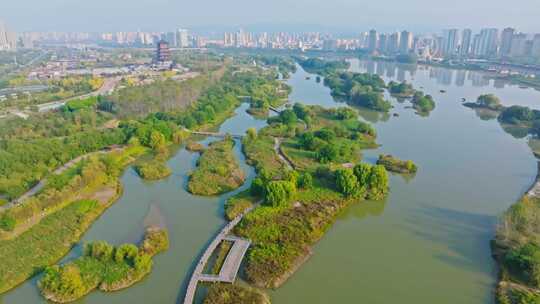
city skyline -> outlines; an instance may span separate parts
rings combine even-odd
[[[483,27],[492,27],[503,28],[510,25],[520,28],[526,32],[540,32],[540,24],[536,21],[540,11],[540,6],[529,0],[518,0],[509,5],[507,1],[498,0],[494,1],[480,0],[474,2],[459,0],[451,2],[441,1],[413,0],[406,3],[396,1],[391,4],[362,1],[342,0],[331,2],[318,0],[314,1],[297,0],[293,2],[280,0],[257,4],[244,0],[229,2],[203,0],[192,3],[182,3],[165,0],[152,1],[146,0],[136,2],[123,0],[113,1],[96,0],[91,2],[59,0],[46,1],[26,0],[16,1],[8,0],[3,6],[1,17],[17,31],[118,31],[130,28],[148,31],[161,31],[179,24],[195,31],[213,31],[223,28],[247,27],[270,31],[278,31],[287,28],[294,30],[302,30],[312,28],[318,31],[343,32],[366,31],[373,26],[385,31],[399,30],[405,27],[414,32],[438,31],[446,28],[465,27],[477,30]],[[56,18],[60,13],[63,18]]]

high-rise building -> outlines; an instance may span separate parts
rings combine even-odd
[[[372,52],[376,50],[378,46],[378,35],[376,30],[373,29],[369,31],[368,44],[368,50]]]
[[[8,50],[15,49],[16,47],[16,35],[14,32],[10,32],[2,21],[0,19],[0,50]]]
[[[461,57],[465,57],[469,55],[471,46],[472,34],[472,30],[470,29],[464,29],[462,32],[462,36],[460,48],[460,53]]]
[[[501,56],[506,56],[510,55],[510,53],[512,46],[513,37],[515,33],[515,29],[511,28],[506,28],[502,31],[501,38],[501,43],[500,52],[499,52]]]
[[[189,43],[188,30],[184,29],[178,29],[178,39],[177,37],[178,44],[177,46],[181,48],[187,48],[190,46]]]
[[[380,34],[379,37],[379,44],[378,48],[381,53],[386,53],[388,48],[388,35],[386,34]]]
[[[497,54],[498,34],[498,29],[492,28],[482,29],[479,36],[477,43],[475,46],[475,50],[474,55],[481,57],[489,57],[493,56]]]
[[[532,41],[531,54],[531,56],[538,58],[540,58],[540,34],[535,34],[535,35]]]
[[[511,42],[511,46],[509,55],[512,57],[522,57],[527,55],[527,35],[523,33],[518,33],[513,35]]]
[[[395,32],[390,35],[387,48],[389,54],[394,54],[398,53],[399,49],[400,41],[400,34],[399,32]]]
[[[452,56],[457,54],[459,41],[458,30],[456,29],[447,29],[449,30],[444,30],[443,35],[442,54],[445,56]]]
[[[403,54],[407,54],[411,50],[413,41],[413,37],[412,33],[405,30],[401,32],[400,43],[399,52]]]
[[[175,32],[170,32],[166,33],[164,41],[165,39],[169,44],[169,46],[176,47],[178,46],[177,40],[177,36]]]

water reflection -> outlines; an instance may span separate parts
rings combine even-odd
[[[352,60],[349,62],[353,63],[352,70],[375,74],[402,82],[410,79],[414,79],[417,71],[427,71],[429,78],[435,80],[435,83],[446,86],[454,85],[458,87],[463,87],[468,83],[475,87],[487,87],[492,85],[492,81],[487,77],[485,73],[480,71],[460,70],[451,69],[443,67],[405,64],[401,63],[384,61],[360,60]],[[500,89],[504,88],[509,82],[503,79],[495,79],[493,82],[493,87]]]
[[[354,204],[348,208],[338,216],[338,219],[343,220],[352,218],[361,219],[372,216],[377,217],[382,215],[387,204],[387,199],[380,201],[364,201]]]

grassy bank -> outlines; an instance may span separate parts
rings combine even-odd
[[[38,283],[41,293],[47,300],[60,303],[72,302],[82,297],[96,289],[103,291],[115,291],[129,287],[139,281],[152,270],[152,257],[168,248],[168,236],[166,231],[154,228],[149,228],[142,242],[139,247],[132,244],[123,244],[117,247],[101,241],[86,244],[82,256],[61,266],[55,266],[47,267],[43,276]]]
[[[203,303],[206,304],[271,304],[269,297],[259,290],[251,287],[234,284],[212,283],[209,288],[205,299]]]
[[[229,137],[221,141],[211,143],[207,149],[202,154],[197,163],[197,168],[190,175],[188,186],[188,191],[194,194],[201,195],[218,195],[235,189],[241,186],[245,180],[245,174],[241,169],[233,151],[234,145],[234,140]]]
[[[540,300],[540,199],[526,195],[509,209],[503,216],[497,230],[496,236],[492,243],[493,254],[500,267],[500,281],[497,287],[496,296],[498,303],[505,304],[538,303]]]
[[[16,213],[16,224],[21,226],[25,229],[16,236],[8,240],[0,240],[0,254],[3,258],[3,263],[0,264],[0,293],[5,292],[40,272],[46,267],[56,262],[69,252],[72,246],[77,243],[82,235],[90,226],[121,194],[121,188],[118,179],[122,170],[134,157],[143,151],[138,145],[121,151],[112,152],[105,157],[97,158],[94,162],[108,168],[96,172],[94,167],[84,170],[81,176],[75,175],[72,180],[98,180],[101,182],[93,185],[91,190],[73,201],[68,201],[62,208],[58,208],[53,212],[47,213],[37,221],[33,221],[34,215],[28,211]],[[20,210],[35,210],[35,205],[25,203],[20,206]],[[8,215],[13,211],[9,210]]]

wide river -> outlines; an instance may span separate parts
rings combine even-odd
[[[490,256],[489,241],[494,234],[498,216],[530,186],[536,175],[536,161],[524,139],[515,138],[503,130],[496,120],[481,120],[472,110],[461,106],[461,99],[474,100],[479,94],[494,93],[507,105],[518,104],[540,109],[540,92],[486,80],[481,73],[423,66],[411,67],[392,63],[352,60],[351,70],[379,74],[386,80],[406,80],[435,98],[437,106],[428,118],[415,115],[407,101],[400,102],[388,96],[394,106],[390,113],[398,116],[362,111],[362,118],[373,123],[378,133],[379,149],[364,152],[364,160],[374,162],[379,153],[389,153],[403,159],[410,159],[419,165],[419,173],[411,180],[392,174],[390,181],[391,193],[386,201],[360,203],[352,206],[343,213],[321,241],[314,246],[314,255],[283,287],[270,293],[273,303],[371,303],[444,304],[491,303],[496,276],[495,266]],[[193,265],[207,243],[223,224],[223,203],[232,193],[213,198],[204,198],[191,195],[185,191],[188,174],[194,168],[198,155],[179,148],[169,164],[175,174],[164,180],[156,182],[143,182],[130,167],[123,175],[124,194],[91,228],[84,236],[83,241],[105,240],[115,244],[140,241],[146,224],[160,224],[168,227],[171,246],[168,251],[156,257],[153,272],[143,281],[126,290],[113,293],[93,292],[79,303],[181,303]],[[329,94],[329,89],[315,81],[315,77],[299,68],[288,82],[293,88],[290,100],[330,107],[338,106]],[[32,304],[45,302],[39,295],[35,279],[0,297],[0,303]],[[245,103],[219,129],[224,132],[241,133],[251,126],[262,127],[266,124],[245,114]],[[247,166],[237,143],[236,153],[249,177],[248,181],[239,191],[246,188],[254,175],[253,168]],[[78,256],[81,249],[78,245],[64,260]]]

